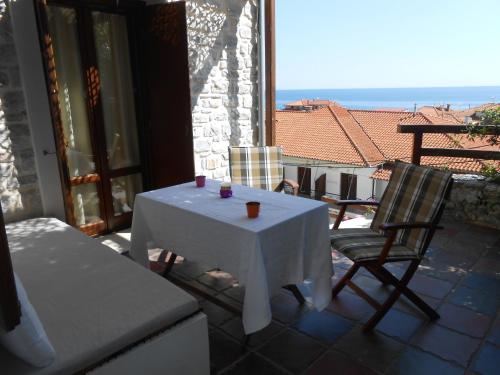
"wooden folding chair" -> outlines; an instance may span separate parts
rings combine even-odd
[[[377,310],[364,326],[364,332],[373,329],[402,294],[423,311],[431,320],[438,319],[440,315],[407,287],[418,267],[436,230],[442,228],[438,226],[445,204],[451,190],[453,180],[449,172],[397,162],[387,187],[380,202],[352,200],[338,202],[341,208],[331,234],[331,246],[354,262],[352,266],[332,290],[332,299],[347,285]],[[347,206],[360,204],[379,206],[370,228],[348,229],[338,229]],[[370,296],[351,280],[360,267],[364,267],[380,281],[384,284],[390,284],[395,288],[385,302],[380,303]],[[397,278],[383,266],[386,262],[411,261],[401,280]]]
[[[232,182],[243,185],[266,190],[279,192],[284,191],[289,194],[298,195],[299,189],[299,185],[294,181],[283,178],[283,172],[282,151],[281,147],[275,146],[265,146],[263,147],[229,147],[229,157],[230,173]]]

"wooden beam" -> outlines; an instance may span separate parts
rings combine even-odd
[[[488,160],[500,160],[500,151],[473,150],[467,149],[457,149],[435,148],[421,148],[420,152],[422,156],[443,156],[447,157],[468,158]]]
[[[13,330],[20,322],[21,313],[15,283],[7,236],[3,218],[3,214],[0,209],[0,325],[7,331]]]
[[[421,158],[422,154],[422,149],[423,133],[415,133],[414,136],[412,154],[412,164],[419,165],[420,165]]]
[[[431,124],[425,125],[403,124],[398,124],[397,129],[398,133],[451,133],[456,134],[463,133],[467,133],[469,129],[469,125],[437,125]],[[477,127],[482,129],[486,129],[485,135],[497,135],[500,131],[500,127],[493,125],[478,125]]]
[[[276,76],[276,59],[275,36],[275,0],[265,0],[265,83],[266,108],[265,112],[266,116],[266,145],[270,146],[275,144],[275,126],[276,94],[276,86],[275,82]]]

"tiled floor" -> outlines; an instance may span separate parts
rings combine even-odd
[[[273,322],[265,329],[251,336],[247,345],[243,344],[244,336],[240,319],[207,301],[199,300],[209,319],[212,374],[219,374],[472,374],[498,374],[500,366],[500,231],[444,221],[445,230],[436,234],[426,257],[410,285],[428,303],[439,310],[441,318],[435,322],[428,322],[424,315],[402,297],[371,334],[361,333],[361,326],[373,312],[372,308],[347,288],[322,312],[317,312],[309,305],[299,306],[289,291],[284,290],[272,300]],[[186,261],[173,267],[175,273],[196,283],[211,293],[239,306],[242,296],[241,288],[234,286],[235,280],[223,272],[207,270]],[[359,272],[354,281],[378,299],[384,298],[391,288],[382,286],[367,272]],[[349,268],[350,262],[334,251],[335,282]],[[394,264],[389,269],[397,276],[401,276],[402,266]]]

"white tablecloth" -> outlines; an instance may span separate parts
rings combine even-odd
[[[307,279],[311,281],[313,305],[320,311],[327,306],[331,297],[331,278],[333,274],[328,225],[329,220],[327,203],[236,185],[232,186],[233,198],[221,199],[219,195],[219,182],[208,180],[205,188],[196,188],[194,182],[148,192],[137,195],[135,200],[130,254],[133,259],[145,266],[149,266],[147,247],[155,246],[172,250],[191,261],[196,261],[230,272],[245,288],[243,307],[243,325],[247,334],[260,330],[271,322],[270,298],[284,285],[301,283]],[[261,201],[260,214],[256,219],[246,218],[246,201]]]

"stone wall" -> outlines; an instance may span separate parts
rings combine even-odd
[[[485,179],[471,177],[455,178],[450,199],[446,206],[445,214],[457,220],[500,229],[500,184],[486,181]]]
[[[16,52],[12,33],[12,29],[8,6],[0,0],[0,175],[0,197],[5,220],[9,222],[42,215],[42,208],[37,179],[33,149],[28,122],[27,114]]]
[[[257,0],[187,0],[187,15],[192,108],[193,112],[193,128],[196,174],[204,173],[208,178],[227,179],[229,175],[227,147],[231,145],[236,146],[253,145],[257,143],[258,105],[258,25],[257,21],[258,15]]]

